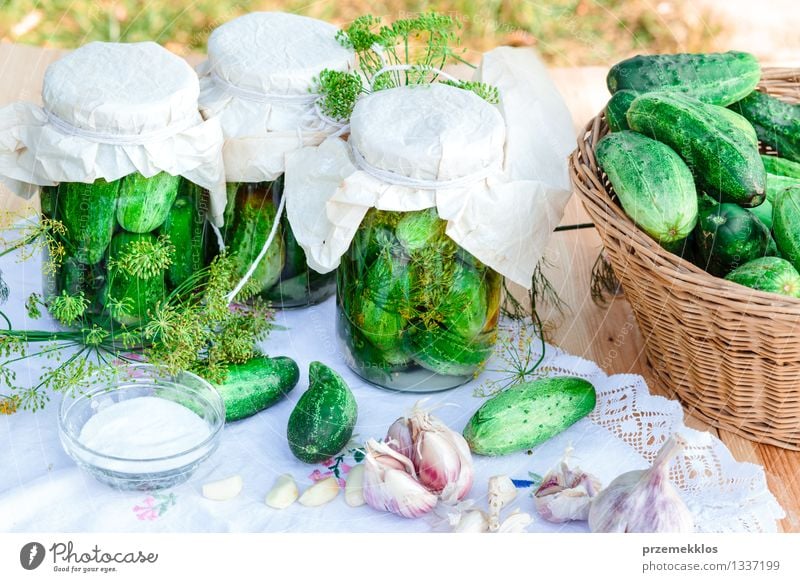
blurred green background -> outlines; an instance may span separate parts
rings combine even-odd
[[[179,54],[203,51],[210,30],[224,22],[252,10],[284,10],[329,20],[342,26],[360,14],[371,13],[390,20],[423,10],[435,10],[452,15],[462,23],[463,45],[470,51],[481,51],[500,44],[535,46],[549,63],[556,66],[605,65],[638,52],[665,52],[740,49],[754,51],[762,60],[793,61],[800,55],[800,9],[798,0],[668,0],[660,1],[638,0],[454,0],[427,2],[406,1],[328,0],[315,2],[262,0],[85,0],[0,0],[0,40],[10,42],[70,48],[92,40],[132,41],[155,40]]]

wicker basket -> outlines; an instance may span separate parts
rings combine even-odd
[[[657,380],[672,394],[681,400],[687,412],[713,425],[752,440],[800,451],[800,300],[752,290],[710,275],[688,262],[666,251],[633,224],[616,202],[612,188],[595,161],[594,145],[609,130],[602,114],[589,123],[570,159],[570,176],[587,211],[594,222],[645,339],[645,352]],[[792,102],[800,102],[800,69],[764,69],[760,89]]]

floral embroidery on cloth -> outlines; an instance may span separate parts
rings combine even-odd
[[[319,481],[332,476],[336,478],[341,487],[345,487],[346,482],[345,477],[353,467],[363,461],[365,454],[363,449],[359,447],[353,447],[338,455],[326,460],[321,463],[325,468],[325,470],[316,469],[309,474],[309,478],[315,482]],[[345,461],[349,457],[351,462]]]
[[[163,515],[168,509],[176,504],[176,497],[174,493],[156,494],[147,497],[143,500],[141,505],[137,504],[132,509],[138,520],[145,521],[154,521]]]

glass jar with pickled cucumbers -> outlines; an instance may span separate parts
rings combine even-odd
[[[42,215],[59,223],[60,227],[53,230],[64,252],[60,259],[51,261],[54,272],[45,281],[44,298],[52,314],[63,323],[89,327],[96,324],[106,329],[132,331],[143,328],[153,317],[156,307],[177,289],[195,284],[196,275],[206,264],[207,235],[205,221],[207,202],[204,190],[184,178],[161,172],[149,178],[136,172],[115,181],[98,180],[93,183],[69,182],[41,189]],[[72,322],[60,314],[59,305],[65,301],[84,304],[83,314]]]
[[[500,308],[501,276],[461,248],[445,234],[446,223],[439,218],[435,208],[410,212],[384,211],[372,208],[367,213],[337,270],[337,329],[349,366],[364,379],[383,387],[405,391],[429,392],[452,388],[473,379],[491,355],[495,341]]]
[[[308,267],[305,253],[295,239],[284,211],[274,238],[249,280],[257,290],[258,295],[276,307],[293,308],[316,304],[333,295],[336,283],[334,273],[320,274]],[[244,276],[261,251],[274,225],[282,194],[283,180],[279,179],[270,182],[248,183],[229,183],[223,237],[227,251],[235,260],[240,275]]]

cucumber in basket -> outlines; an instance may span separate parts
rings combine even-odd
[[[731,106],[732,109],[747,118],[755,128],[760,140],[774,149],[780,157],[800,163],[800,105],[788,103],[779,99],[758,91],[754,91],[745,98]]]
[[[638,96],[638,92],[627,90],[623,90],[615,92],[608,102],[605,110],[606,120],[612,132],[624,131],[630,129],[627,122],[626,115],[629,108],[634,99]]]
[[[240,364],[229,365],[227,369],[227,377],[223,383],[214,385],[225,403],[226,422],[236,421],[253,415],[275,404],[295,387],[299,379],[299,369],[295,361],[287,357],[270,357],[259,356]]]
[[[723,277],[736,268],[752,260],[766,256],[771,252],[770,247],[772,240],[768,229],[751,211],[738,205],[730,203],[723,203],[701,212],[695,234],[698,265],[713,275]]]
[[[800,180],[800,163],[789,160],[776,156],[766,155],[762,155],[762,161],[768,174],[783,176]]]
[[[319,463],[339,453],[347,444],[352,436],[357,418],[357,404],[354,396],[342,377],[330,368],[319,362],[312,362],[309,367],[309,388],[300,398],[290,416],[287,429],[287,437],[290,450],[298,459],[307,463]]]
[[[770,256],[751,261],[730,272],[725,278],[730,281],[758,290],[794,297],[800,297],[800,274],[789,261],[778,257]]]
[[[688,94],[701,101],[712,104],[726,106],[743,98],[755,89],[761,76],[760,66],[754,55],[744,52],[731,51],[724,53],[640,55],[619,62],[610,69],[607,78],[607,86],[612,94],[622,90],[631,90],[642,93],[652,91],[670,91]]]
[[[786,188],[777,195],[773,205],[773,229],[776,242],[781,256],[789,260],[796,269],[800,268],[800,186]]]
[[[721,108],[703,103],[690,97],[675,93],[650,93],[638,97],[631,105],[626,116],[631,129],[660,141],[675,150],[692,170],[698,187],[714,198],[723,202],[732,202],[749,207],[760,205],[765,197],[766,175],[759,151],[748,132],[738,123],[732,121],[729,116],[720,113]]]
[[[692,174],[681,158],[668,146],[637,133],[629,131],[622,131],[607,135],[598,142],[595,152],[599,164],[606,173],[627,215],[649,235],[662,244],[674,243],[687,237],[695,226],[698,214],[698,199]]]
[[[573,377],[554,377],[541,379],[511,387],[490,398],[472,416],[464,429],[463,434],[473,452],[480,455],[497,456],[534,447],[560,433],[591,412],[596,404],[596,393],[593,385],[584,379]]]

